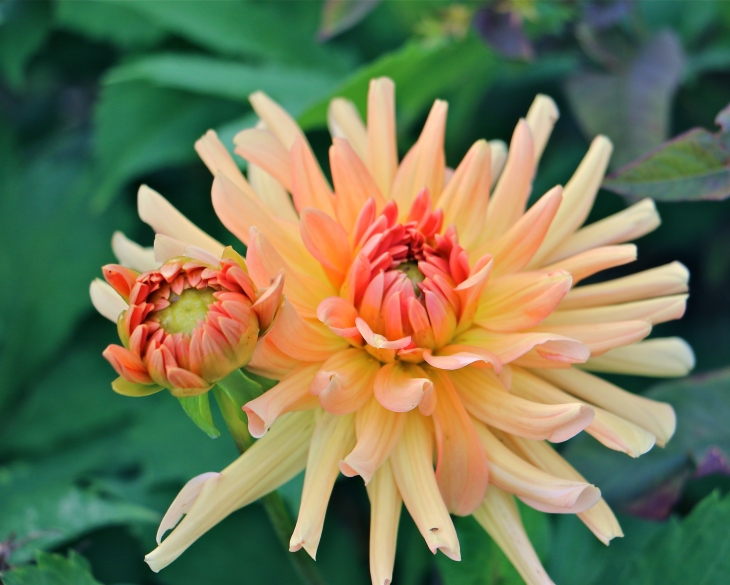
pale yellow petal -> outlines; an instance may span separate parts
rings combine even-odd
[[[526,585],[554,585],[542,565],[523,527],[519,512],[513,497],[495,486],[490,486],[483,504],[472,515],[492,538],[509,559],[525,581]]]
[[[501,140],[491,140],[488,142],[491,153],[491,172],[490,187],[494,187],[504,168],[507,158],[507,146],[505,142]]]
[[[253,109],[265,124],[268,129],[274,134],[287,150],[291,149],[298,136],[304,138],[304,134],[294,119],[277,103],[262,91],[258,91],[253,93],[249,96],[249,100]]]
[[[367,487],[371,508],[370,537],[369,554],[371,578],[373,585],[391,585],[395,556],[397,535],[402,503],[402,499],[399,492],[391,469],[390,462],[386,461],[378,470]]]
[[[681,294],[626,303],[581,309],[555,311],[540,324],[545,325],[603,323],[639,319],[647,321],[653,325],[681,318],[685,311],[688,294]]]
[[[432,462],[433,448],[433,427],[430,419],[414,410],[408,413],[406,425],[400,440],[391,455],[390,460],[395,480],[406,507],[430,549],[434,554],[440,549],[445,555],[454,560],[460,560],[460,549],[458,539],[451,519],[441,496],[436,480]]]
[[[592,208],[595,197],[602,182],[613,148],[612,144],[609,139],[604,136],[598,136],[593,140],[587,153],[571,178],[565,186],[563,193],[563,200],[554,220],[541,246],[528,267],[534,268],[543,265],[546,257],[571,234],[583,224]]]
[[[334,138],[345,138],[359,157],[363,162],[367,162],[368,144],[368,136],[366,128],[355,105],[349,100],[342,98],[335,98],[329,104],[327,117],[330,134]]]
[[[310,440],[314,429],[314,419],[313,412],[290,413],[281,418],[264,438],[258,441],[217,477],[208,479],[184,518],[166,539],[144,559],[153,571],[158,572],[176,559],[192,544],[206,532],[234,511],[269,493],[296,475],[305,467]]]
[[[269,174],[287,190],[291,192],[292,188],[292,171],[289,151],[272,132],[261,125],[256,128],[247,129],[240,132],[234,137],[235,152],[249,163],[259,167]],[[252,180],[250,173],[248,178]]]
[[[298,221],[298,215],[293,205],[291,198],[282,184],[270,174],[262,168],[254,164],[249,162],[248,167],[248,178],[251,186],[263,203],[273,214],[282,219],[295,222]]]
[[[310,443],[299,514],[295,528],[290,540],[290,551],[296,551],[303,547],[311,557],[315,558],[323,527],[326,510],[330,495],[339,471],[338,463],[353,446],[355,440],[354,415],[333,415],[323,411],[319,415],[315,430]]]
[[[537,166],[547,143],[553,128],[559,117],[559,111],[553,99],[543,94],[538,94],[535,98],[526,116],[526,121],[531,131],[533,137],[534,151],[534,164]]]
[[[537,467],[553,475],[576,481],[587,481],[569,463],[544,441],[534,441],[506,435],[505,437],[510,447],[515,449],[521,456]],[[607,545],[614,538],[624,536],[617,519],[606,502],[602,498],[597,504],[586,511],[576,514],[601,542]]]
[[[593,248],[623,243],[632,241],[656,229],[661,222],[653,200],[647,198],[633,205],[622,211],[584,227],[569,236],[544,259],[544,263],[550,264]]]
[[[635,261],[637,257],[637,248],[633,243],[614,246],[607,246],[591,249],[543,267],[543,271],[564,270],[572,274],[574,286],[580,281],[601,271]]]
[[[91,300],[96,310],[103,316],[113,322],[116,323],[120,314],[128,308],[127,302],[107,283],[101,279],[97,278],[91,282],[89,291]]]
[[[586,432],[595,438],[605,446],[611,449],[623,452],[632,457],[637,457],[649,451],[654,445],[656,441],[655,435],[643,428],[597,406],[591,406],[595,415],[590,425],[585,428]],[[511,393],[525,399],[555,405],[570,403],[574,403],[577,399],[524,369],[513,366],[512,371],[512,386]],[[588,404],[578,400],[582,404]]]
[[[676,426],[676,416],[671,405],[646,398],[624,390],[598,377],[575,368],[556,370],[536,370],[532,372],[571,394],[598,406],[645,429],[656,436],[658,446],[664,446],[674,433]]]
[[[148,271],[157,269],[159,266],[155,259],[155,254],[153,249],[148,247],[143,247],[128,238],[121,231],[117,231],[113,233],[112,242],[112,249],[120,264],[127,267],[142,273]]]
[[[243,175],[228,151],[217,136],[216,132],[212,130],[208,130],[202,137],[195,142],[195,149],[198,154],[213,176],[217,174],[223,174],[240,189],[245,191],[249,187]]]
[[[689,270],[682,264],[676,261],[669,264],[605,282],[578,287],[570,291],[562,301],[559,310],[565,310],[616,304],[656,297],[688,292]]]
[[[388,78],[384,77],[370,80],[368,99],[367,128],[368,143],[367,158],[367,165],[380,191],[386,199],[391,199],[391,188],[398,166],[398,160],[396,138],[395,109],[395,84]]]
[[[220,257],[223,251],[224,246],[195,225],[166,200],[163,196],[143,184],[138,190],[138,209],[139,217],[152,228],[155,232],[181,240],[209,251]]]
[[[686,375],[694,368],[695,362],[694,354],[691,348],[683,339],[676,337],[651,339],[630,346],[617,348],[610,351],[601,356],[590,358],[582,367],[591,371],[657,377],[682,377]]]

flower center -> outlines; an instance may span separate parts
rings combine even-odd
[[[425,277],[423,273],[419,270],[417,261],[409,261],[400,264],[396,268],[396,270],[403,272],[413,285],[417,296],[421,296],[421,290],[418,286],[418,284],[424,281]]]
[[[169,299],[171,305],[155,313],[155,317],[165,331],[172,334],[179,333],[190,334],[198,326],[199,322],[205,319],[210,305],[215,301],[214,292],[212,288],[207,287],[201,290],[194,288],[187,288],[178,295],[172,292]]]

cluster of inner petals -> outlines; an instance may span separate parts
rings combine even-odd
[[[110,345],[104,354],[121,376],[131,383],[154,384],[176,390],[178,394],[208,388],[235,368],[244,365],[250,357],[258,332],[258,318],[251,309],[256,297],[256,288],[248,274],[233,259],[224,259],[217,268],[195,259],[179,258],[168,261],[158,270],[139,275],[120,266],[112,265],[105,267],[104,273],[109,283],[129,301],[129,307],[120,319],[119,328],[125,347]]]
[[[491,263],[491,256],[485,255],[471,269],[467,252],[459,245],[456,229],[453,225],[443,231],[443,211],[433,209],[428,190],[424,188],[416,198],[404,222],[398,223],[398,208],[394,201],[388,202],[378,215],[372,199],[362,208],[355,225],[352,240],[355,244],[355,255],[339,296],[326,299],[318,306],[318,316],[330,329],[356,346],[362,347],[384,363],[397,359],[417,363],[424,360],[424,350],[429,353],[448,344],[456,334],[470,327],[476,308],[476,301],[485,283]]]

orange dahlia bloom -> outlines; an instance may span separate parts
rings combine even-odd
[[[247,262],[253,282],[263,287],[282,270],[286,276],[281,316],[258,345],[249,367],[280,382],[269,391],[244,406],[251,434],[261,439],[222,473],[210,473],[190,481],[173,503],[159,530],[175,529],[146,560],[155,571],[167,565],[204,532],[234,510],[249,503],[306,469],[299,515],[289,547],[316,555],[330,492],[339,473],[363,478],[372,504],[370,564],[373,584],[390,584],[400,510],[403,502],[430,549],[460,560],[459,544],[450,515],[473,515],[505,552],[528,584],[550,583],[523,529],[514,496],[540,511],[577,514],[603,543],[623,533],[600,493],[549,446],[585,430],[606,446],[636,457],[671,438],[676,422],[672,407],[623,391],[589,372],[598,371],[661,376],[684,375],[694,361],[688,345],[675,338],[644,341],[654,324],[683,315],[689,273],[678,263],[597,284],[574,286],[594,273],[635,260],[636,247],[625,243],[659,226],[654,204],[648,200],[583,228],[612,152],[609,140],[598,136],[567,186],[553,188],[527,209],[534,172],[559,112],[550,98],[538,96],[525,119],[519,121],[508,151],[501,142],[477,141],[454,171],[446,167],[443,144],[448,104],[436,100],[417,142],[399,164],[396,147],[394,85],[388,78],[371,81],[366,126],[351,103],[337,98],[329,108],[329,125],[334,138],[330,151],[331,189],[298,125],[275,103],[259,92],[250,99],[262,123],[235,136],[236,152],[249,162],[247,181],[211,131],[195,145],[214,176],[212,202],[223,224],[248,245]]]
[[[130,268],[115,264],[102,267],[103,275],[123,303],[114,308],[114,293],[101,287],[99,283],[92,284],[92,299],[116,318],[122,345],[110,344],[103,354],[120,376],[112,384],[113,390],[124,395],[141,396],[151,394],[166,388],[177,397],[195,396],[207,392],[216,382],[249,363],[259,336],[269,330],[281,303],[283,279],[280,275],[269,288],[260,293],[248,274],[245,262],[230,248],[224,249],[221,259],[204,250],[191,247],[185,250],[194,257],[177,256],[166,261],[157,269],[140,273]]]

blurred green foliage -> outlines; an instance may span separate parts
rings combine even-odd
[[[680,133],[699,126],[715,133],[714,118],[730,101],[730,3],[719,1],[508,1],[492,2],[296,1],[6,0],[0,4],[0,275],[0,488],[0,579],[7,585],[158,585],[295,583],[297,578],[260,505],[240,510],[194,544],[186,554],[158,576],[149,571],[141,558],[153,546],[156,523],[184,481],[197,474],[223,468],[238,453],[227,435],[212,441],[198,430],[166,392],[139,401],[115,395],[108,386],[114,375],[99,353],[116,335],[113,327],[92,311],[86,288],[102,264],[113,260],[109,239],[115,228],[148,245],[152,232],[135,219],[135,187],[145,181],[218,239],[240,247],[215,218],[209,198],[210,176],[193,151],[193,141],[213,127],[229,147],[234,133],[255,123],[246,96],[262,88],[300,119],[322,161],[327,157],[326,104],[332,96],[348,96],[364,111],[368,79],[385,74],[396,80],[401,153],[414,142],[433,98],[450,100],[446,159],[454,165],[478,137],[506,139],[538,91],[555,97],[562,115],[544,156],[534,189],[536,196],[569,178],[595,132],[606,132],[616,145],[616,169]],[[680,432],[669,446],[632,462],[581,436],[564,450],[620,511],[653,518],[674,515],[664,523],[621,516],[626,536],[606,549],[573,517],[549,517],[524,508],[525,522],[551,575],[560,585],[617,583],[730,583],[727,555],[730,500],[715,493],[728,491],[730,376],[727,372],[659,385],[648,393],[677,407]],[[657,326],[656,335],[682,335],[695,347],[700,372],[730,366],[730,201],[701,201],[707,173],[728,173],[727,142],[715,137],[717,150],[680,165],[699,146],[683,143],[650,164],[617,172],[616,192],[643,195],[641,182],[686,181],[653,190],[665,225],[641,241],[639,262],[610,276],[680,260],[691,269],[692,294],[684,320]],[[405,585],[489,585],[521,583],[504,556],[471,519],[456,519],[465,558],[461,563],[431,556],[406,512],[402,514],[394,582]],[[329,585],[368,583],[368,504],[361,481],[338,481],[330,505],[317,563]],[[626,202],[604,190],[589,221],[622,209]],[[617,384],[644,393],[654,381],[617,376]],[[281,490],[287,503],[296,508],[301,477]],[[711,182],[713,199],[728,197]],[[215,408],[212,425],[222,428]],[[670,166],[669,177],[655,172]]]

